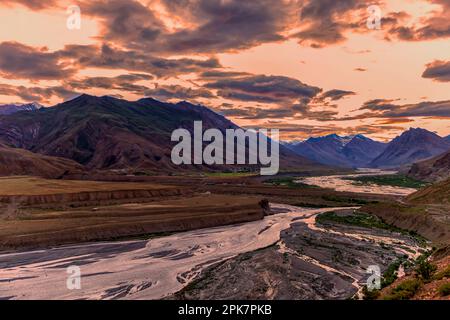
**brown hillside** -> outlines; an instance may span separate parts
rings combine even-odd
[[[11,148],[0,144],[0,176],[23,175],[32,175],[50,178],[59,178],[66,174],[78,173],[83,171],[83,166],[69,159],[36,154],[23,149]]]
[[[412,165],[411,169],[409,170],[408,175],[417,179],[433,182],[436,181],[442,181],[446,179],[450,178],[450,152],[441,155],[424,161],[418,162]]]
[[[32,113],[19,113],[0,117],[0,141],[6,144],[41,154],[71,159],[92,170],[113,170],[124,169],[128,171],[143,171],[153,173],[172,172],[180,170],[220,170],[237,168],[223,165],[218,166],[194,165],[177,166],[171,162],[171,149],[177,143],[171,141],[172,131],[181,128],[193,132],[194,121],[202,121],[203,129],[216,128],[223,132],[227,129],[234,129],[238,128],[234,123],[205,107],[182,102],[176,104],[164,103],[148,98],[133,102],[109,97],[98,97],[82,95],[74,99],[49,108],[44,108]],[[281,144],[280,149],[280,165],[282,169],[321,170],[328,169],[294,153]]]

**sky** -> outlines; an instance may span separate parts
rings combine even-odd
[[[443,136],[450,135],[450,0],[391,0],[377,1],[355,0],[129,0],[46,0],[1,0],[0,5],[0,103],[22,103],[35,101],[49,107],[83,93],[112,96],[134,101],[145,96],[169,102],[184,100],[207,106],[245,128],[277,128],[283,140],[302,140],[309,137],[337,133],[342,135],[363,134],[378,140],[391,139],[410,127],[422,127]]]

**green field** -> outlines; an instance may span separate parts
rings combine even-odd
[[[247,172],[244,171],[240,172],[211,172],[205,173],[205,176],[210,177],[226,178],[229,177],[231,178],[236,177],[247,177],[254,176],[258,175],[258,172]]]
[[[381,175],[369,176],[347,177],[343,179],[355,181],[354,182],[355,185],[364,185],[373,184],[390,186],[410,188],[420,189],[428,185],[428,183],[419,180],[413,179],[404,175],[393,174],[395,175]]]
[[[399,229],[385,223],[380,219],[375,216],[369,214],[357,212],[353,214],[349,215],[340,215],[335,212],[328,212],[317,215],[316,222],[323,224],[327,222],[330,222],[355,226],[367,228],[375,228],[389,230],[394,231],[398,231]]]
[[[299,179],[295,177],[283,177],[281,178],[277,178],[265,180],[264,183],[276,186],[285,186],[291,188],[314,188],[316,189],[321,187],[306,184],[301,182],[298,182]]]

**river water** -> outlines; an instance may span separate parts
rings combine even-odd
[[[350,192],[363,193],[405,196],[417,191],[417,189],[402,187],[382,185],[372,184],[363,184],[353,183],[356,181],[345,179],[350,178],[366,176],[387,175],[396,174],[396,171],[385,171],[374,169],[368,170],[359,170],[359,173],[347,175],[338,175],[326,176],[308,177],[297,180],[299,182],[324,188],[327,188],[342,192]]]

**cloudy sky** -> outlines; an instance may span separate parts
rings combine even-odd
[[[35,101],[50,106],[80,94],[110,95],[132,100],[147,96],[166,101],[186,100],[208,106],[244,127],[280,128],[283,139],[296,140],[329,133],[350,134],[363,133],[373,138],[383,140],[394,137],[407,127],[423,127],[444,136],[450,133],[450,0],[395,0],[375,1],[353,0],[111,0],[0,0],[0,103],[30,102]],[[80,26],[77,19],[76,5],[80,10]]]

